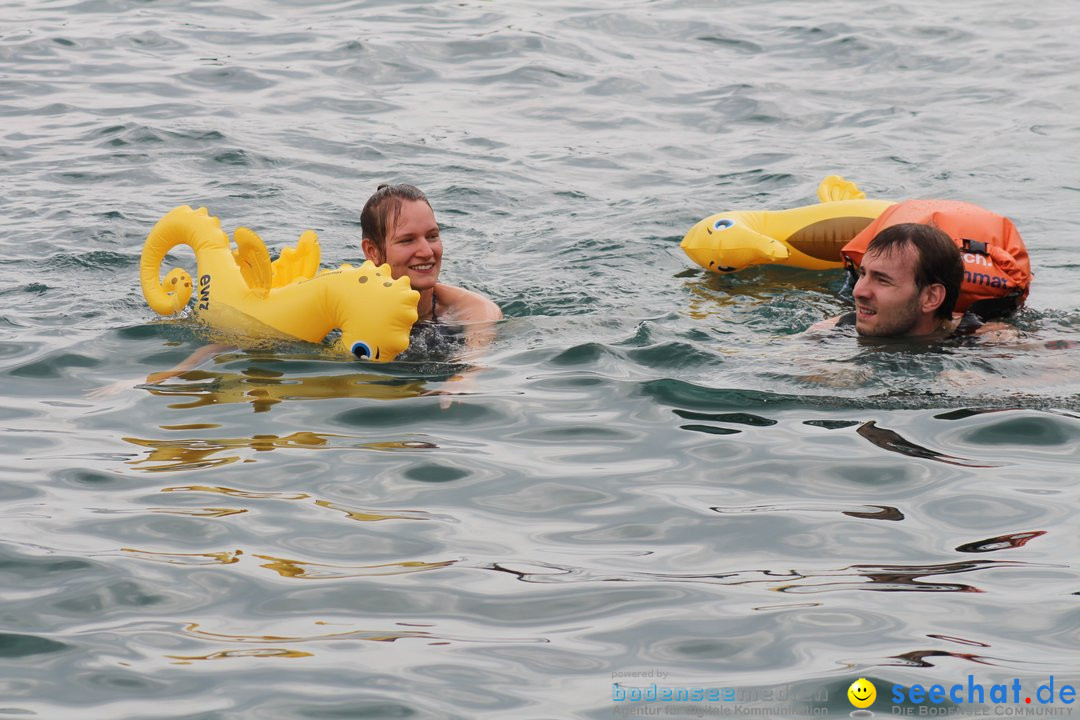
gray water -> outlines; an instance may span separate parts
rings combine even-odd
[[[639,711],[701,716],[749,708],[767,716],[849,715],[846,687],[861,676],[877,685],[876,715],[891,715],[891,686],[967,683],[1077,684],[1080,634],[1076,471],[1080,437],[1080,304],[1074,291],[1080,100],[1075,7],[1061,0],[1023,6],[996,0],[895,4],[662,0],[629,2],[26,2],[0,7],[0,217],[4,249],[0,262],[0,718],[599,718]],[[508,316],[468,387],[451,378],[461,365],[439,356],[382,366],[340,360],[316,345],[250,343],[160,386],[143,382],[217,337],[186,319],[156,319],[138,290],[138,255],[150,226],[176,204],[205,205],[230,229],[248,225],[276,248],[315,228],[328,266],[359,259],[359,208],[379,182],[412,182],[427,191],[444,230],[444,280],[490,295]],[[922,346],[861,344],[848,333],[815,340],[800,332],[847,307],[839,273],[758,267],[726,278],[702,273],[677,248],[682,234],[702,216],[728,209],[780,209],[811,203],[819,179],[839,172],[876,198],[947,197],[978,203],[1013,218],[1027,242],[1037,276],[1015,340]],[[612,694],[653,684],[737,690],[738,702],[625,703]]]

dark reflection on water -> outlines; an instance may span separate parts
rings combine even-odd
[[[897,508],[885,506],[877,506],[877,509],[864,511],[844,511],[843,514],[853,517],[867,519],[876,519],[894,521],[904,520],[904,514]]]
[[[744,413],[704,413],[675,409],[675,414],[685,419],[706,420],[747,425],[757,427],[767,427],[776,424],[776,421],[771,419]]]
[[[957,546],[956,551],[961,552],[974,553],[993,552],[999,550],[1021,548],[1030,541],[1046,534],[1046,531],[1032,531],[1028,532],[1014,533],[973,542],[967,543]]]
[[[966,573],[988,569],[1025,568],[1027,564],[996,561],[984,563],[951,563],[933,566],[872,566],[858,565],[840,569],[815,572],[793,570],[750,570],[700,574],[631,573],[609,574],[601,571],[536,563],[530,565],[495,563],[485,568],[512,575],[520,581],[532,583],[627,582],[646,582],[701,583],[734,586],[765,583],[774,591],[793,594],[862,590],[889,592],[985,592],[976,586],[960,583],[927,582],[921,578],[950,574]],[[828,578],[857,578],[857,580],[832,580]]]
[[[768,512],[835,512],[838,510],[831,508],[815,508],[805,506],[801,507],[795,506],[790,507],[772,506],[755,506],[753,507],[713,507],[709,510],[723,514],[730,514]],[[903,513],[895,507],[883,506],[869,506],[874,509],[860,510],[840,510],[839,512],[844,515],[858,518],[897,521],[905,519]]]
[[[61,652],[69,647],[65,644],[53,641],[43,637],[29,635],[5,633],[0,633],[0,658],[21,658],[29,656]]]
[[[990,658],[970,653],[960,653],[935,650],[916,650],[893,656],[899,661],[898,665],[909,667],[934,667],[935,663],[929,661],[928,658],[951,658],[970,662],[982,665],[990,665],[1005,664],[994,658]]]
[[[840,589],[858,589],[889,592],[968,592],[977,593],[985,591],[975,586],[961,583],[927,582],[921,579],[925,577],[969,572],[994,568],[1023,567],[1025,563],[1012,563],[997,561],[982,563],[951,563],[935,566],[914,566],[910,567],[892,566],[877,567],[869,566],[853,566],[837,572],[807,577],[812,580],[821,577],[842,577],[853,574],[864,579],[870,584],[829,581],[787,585],[777,589],[782,592],[811,592],[834,591]]]
[[[920,446],[905,439],[899,434],[891,430],[877,427],[875,420],[860,425],[856,432],[880,448],[912,457],[928,459],[949,464],[962,465],[974,467],[994,467],[995,465],[980,464],[976,461],[951,456]]]

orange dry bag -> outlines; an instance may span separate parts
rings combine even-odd
[[[937,227],[951,237],[961,250],[964,266],[964,279],[954,312],[962,313],[970,309],[985,320],[1006,315],[1020,307],[1027,297],[1032,276],[1028,254],[1020,235],[1010,220],[973,204],[949,200],[909,200],[892,205],[843,247],[841,252],[850,270],[858,266],[871,240],[883,229],[900,223],[919,223]]]

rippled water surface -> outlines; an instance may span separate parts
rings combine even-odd
[[[1022,682],[1025,688],[1080,681],[1080,594],[1077,469],[1080,446],[1080,313],[1075,212],[1080,194],[1080,85],[1073,4],[1060,0],[1022,6],[998,0],[892,4],[663,0],[627,2],[196,2],[16,0],[0,10],[0,224],[0,467],[0,718],[601,718],[646,708],[612,700],[618,691],[659,685],[737,689],[742,706],[777,715],[850,714],[846,688],[860,676],[878,685],[877,715],[891,715],[891,685]],[[207,205],[229,229],[246,224],[276,248],[315,228],[328,265],[359,258],[359,208],[379,182],[413,182],[427,191],[444,230],[444,280],[491,295],[508,316],[469,385],[453,379],[461,364],[437,355],[384,366],[339,360],[319,346],[247,344],[164,384],[143,382],[216,337],[185,319],[156,319],[138,290],[138,255],[149,227],[176,204]],[[854,180],[873,198],[948,197],[982,204],[1013,218],[1029,245],[1037,278],[1015,340],[922,346],[861,344],[848,333],[813,339],[801,331],[846,307],[839,273],[761,267],[723,278],[699,272],[677,246],[696,220],[723,209],[780,209],[810,203],[819,179],[835,172]],[[653,705],[663,713],[721,713],[734,702]]]

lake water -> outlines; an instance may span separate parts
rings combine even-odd
[[[894,3],[670,0],[393,2],[16,0],[0,9],[0,215],[4,250],[0,263],[0,718],[599,718],[644,713],[708,716],[750,709],[760,716],[849,715],[848,686],[861,676],[877,685],[876,715],[892,715],[892,686],[1023,683],[1018,704],[935,706],[934,710],[1070,710],[1075,704],[1040,705],[1035,688],[1080,681],[1080,490],[1080,304],[1075,212],[1080,200],[1080,65],[1074,3],[1056,0],[1024,6],[1002,0]],[[154,221],[175,205],[207,206],[230,229],[246,224],[276,248],[315,228],[328,265],[359,259],[359,208],[379,182],[412,182],[427,191],[444,230],[444,280],[490,295],[507,315],[470,388],[457,383],[445,358],[377,365],[339,360],[315,345],[248,346],[159,386],[142,382],[215,338],[186,319],[158,320],[138,290],[139,249]],[[839,172],[876,198],[947,197],[978,203],[1013,218],[1028,244],[1036,277],[1017,341],[918,346],[861,344],[848,333],[812,340],[801,331],[846,308],[840,273],[758,267],[726,278],[700,272],[677,246],[697,219],[727,209],[781,209],[811,203],[820,178]],[[723,690],[722,700],[644,704],[614,698],[653,687]],[[124,389],[102,396],[90,391],[121,381]]]

